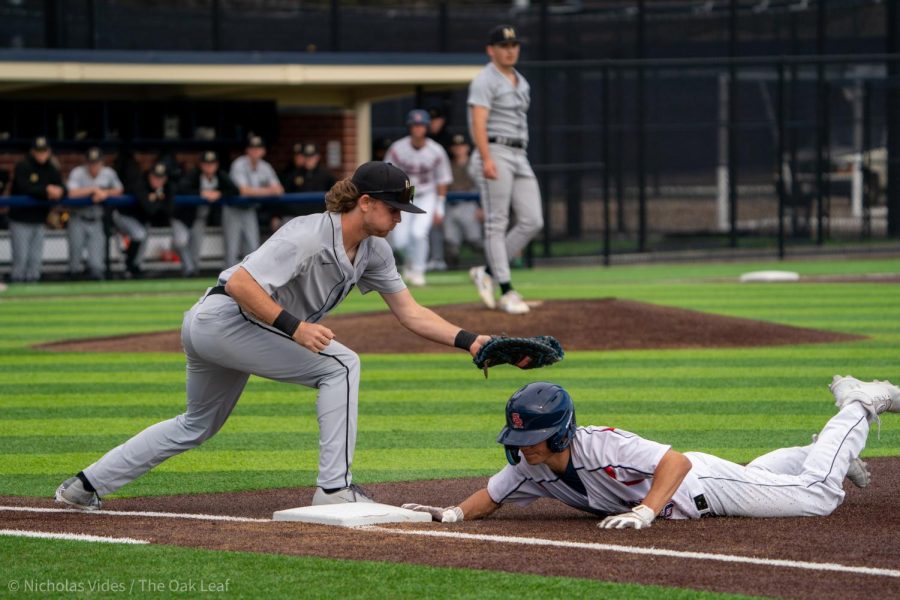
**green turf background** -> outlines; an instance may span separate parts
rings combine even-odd
[[[682,450],[702,450],[743,462],[778,446],[804,444],[835,410],[826,386],[834,372],[865,378],[900,379],[900,285],[883,283],[739,284],[735,279],[745,271],[774,268],[795,270],[804,275],[898,274],[899,260],[826,261],[542,269],[516,272],[516,285],[527,298],[624,298],[735,316],[865,335],[868,339],[852,343],[745,349],[683,350],[570,353],[563,363],[537,373],[495,368],[487,382],[463,355],[364,355],[355,479],[361,483],[490,474],[503,464],[502,450],[492,441],[502,425],[505,400],[515,388],[536,378],[549,378],[565,386],[575,398],[579,422],[629,429]],[[156,281],[14,286],[0,296],[0,487],[2,494],[49,496],[58,483],[144,427],[173,416],[183,409],[184,361],[178,354],[60,354],[30,349],[31,344],[52,340],[174,329],[209,281]],[[305,486],[314,485],[317,435],[312,391],[252,378],[235,412],[220,434],[196,450],[174,458],[119,492],[123,496]],[[414,293],[421,303],[430,305],[473,301],[473,293],[463,273],[431,275],[428,287]],[[864,456],[900,455],[900,427],[888,416],[879,439],[873,435]],[[353,295],[338,312],[384,309],[379,297]],[[0,552],[19,544],[33,545],[37,564],[55,543],[0,541]],[[316,568],[378,573],[377,568],[319,561]],[[477,584],[477,589],[503,593],[503,575]],[[449,581],[476,581],[469,572],[449,570]],[[108,547],[103,552],[133,553],[136,549]],[[276,563],[307,560],[269,557]],[[638,591],[624,588],[616,592],[630,597]],[[196,558],[195,565],[212,564],[209,558]]]

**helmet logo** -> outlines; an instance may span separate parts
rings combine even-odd
[[[524,429],[524,424],[519,413],[513,412],[510,416],[514,429]]]

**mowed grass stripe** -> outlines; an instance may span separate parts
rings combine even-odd
[[[685,431],[670,429],[643,429],[640,435],[685,450],[696,450],[713,447],[737,449],[772,448],[788,445],[804,445],[810,441],[810,428],[789,429],[785,428],[762,431]],[[503,424],[502,420],[481,430],[471,431],[447,430],[441,431],[361,432],[358,437],[358,446],[362,452],[373,449],[466,448],[502,452],[502,448],[494,442]],[[127,440],[131,434],[107,435],[82,434],[47,437],[34,435],[0,437],[0,451],[6,455],[19,454],[66,454],[77,448],[79,452],[102,454]],[[218,434],[193,451],[198,453],[226,450],[267,450],[273,448],[287,448],[308,449],[318,445],[318,434],[314,432],[231,433],[226,431]]]

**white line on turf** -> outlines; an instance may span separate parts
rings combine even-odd
[[[124,537],[120,538],[90,535],[86,534],[57,533],[36,531],[5,529],[0,530],[0,536],[22,537],[31,538],[62,540],[130,544],[149,544],[149,541]]]
[[[0,511],[47,513],[72,513],[90,515],[115,516],[142,517],[172,518],[196,520],[235,522],[272,523],[272,519],[261,519],[221,515],[179,513],[144,511],[117,511],[107,510],[85,511],[77,509],[31,507],[19,506],[0,506]]]
[[[751,564],[760,566],[793,568],[817,571],[827,571],[893,577],[900,577],[900,570],[850,566],[833,563],[822,563],[788,560],[759,558],[722,554],[682,551],[653,548],[567,541],[536,538],[463,533],[459,532],[396,529],[373,526],[358,528],[360,529],[402,535],[457,539],[461,540],[484,541],[523,545],[546,546],[645,555]]]
[[[512,544],[556,547],[657,556],[749,564],[764,566],[793,568],[817,571],[828,571],[894,577],[900,577],[900,570],[850,566],[833,563],[821,563],[775,559],[766,559],[723,554],[704,553],[651,548],[521,537],[463,533],[457,532],[396,529],[373,526],[363,526],[355,529],[389,533],[393,534],[494,542]],[[75,509],[48,508],[16,506],[0,506],[0,511],[51,513],[72,513],[103,516],[134,516],[234,522],[281,523],[270,519],[260,519],[222,515],[217,515],[140,511],[117,511],[103,510],[87,512]]]

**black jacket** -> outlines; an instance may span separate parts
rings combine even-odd
[[[199,168],[195,168],[185,174],[179,183],[178,188],[178,194],[199,196],[201,189],[201,180],[202,172]],[[220,169],[216,171],[217,184],[216,189],[221,192],[223,198],[235,196],[239,195],[239,189],[233,182],[226,171]],[[175,208],[174,216],[188,226],[192,225],[196,217],[197,205],[191,205],[177,204]]]
[[[148,175],[144,174],[134,193],[136,200],[136,205],[129,212],[144,224],[159,227],[168,227],[174,212],[176,186],[170,179],[166,181],[162,188],[156,189],[151,188]]]
[[[51,208],[55,203],[48,200],[46,187],[52,184],[65,188],[60,172],[49,159],[44,164],[40,164],[30,154],[21,161],[15,165],[11,195],[26,195],[36,200],[43,201],[42,206],[32,207],[11,207],[9,213],[10,220],[19,222],[34,223],[44,223]]]

